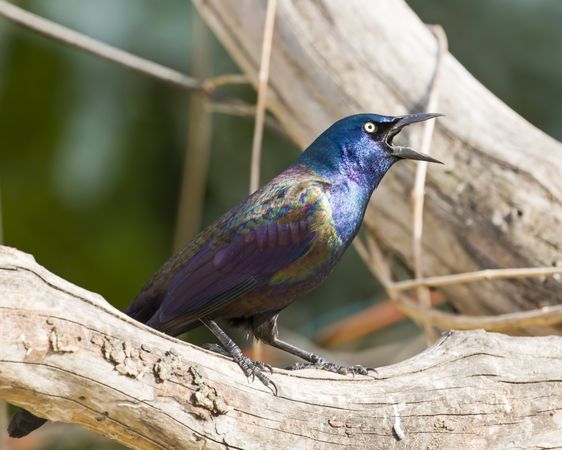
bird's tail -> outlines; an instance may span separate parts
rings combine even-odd
[[[167,323],[161,323],[155,313],[158,309],[160,302],[150,296],[143,291],[137,298],[124,312],[130,317],[156,329],[172,336],[177,336],[201,325],[201,323],[197,320],[186,324],[185,321],[180,320]],[[18,409],[10,421],[8,428],[9,437],[20,438],[27,435],[44,424],[48,420],[36,416],[27,411],[22,409]]]
[[[19,438],[23,437],[27,435],[44,424],[48,420],[36,416],[27,411],[22,409],[18,409],[12,418],[9,424],[7,429],[9,436],[15,438]]]

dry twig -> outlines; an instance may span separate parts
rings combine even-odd
[[[234,111],[236,115],[247,117],[253,117],[256,111],[252,108],[248,109],[248,104],[237,98],[226,95],[216,89],[227,84],[236,84],[247,83],[248,79],[243,75],[235,75],[229,74],[205,80],[201,80],[187,76],[177,71],[109,45],[34,14],[4,0],[0,0],[0,15],[19,25],[53,39],[106,60],[120,65],[137,72],[160,80],[189,92],[193,92],[207,96],[220,112],[227,113]],[[264,124],[287,139],[286,134],[276,121],[269,119]]]
[[[276,8],[277,0],[268,0],[264,30],[260,68],[258,76],[257,99],[254,134],[253,139],[251,164],[250,179],[250,193],[255,192],[259,186],[262,138],[263,138],[263,127],[265,115],[267,89],[268,85],[270,61]]]
[[[220,113],[245,117],[255,117],[256,112],[256,108],[254,105],[244,104],[233,104],[221,102],[209,102],[208,107],[210,111]],[[276,120],[269,116],[266,115],[264,125],[272,132],[290,142],[294,144],[295,143]]]
[[[186,76],[179,72],[148,60],[139,57],[101,42],[97,40],[29,12],[4,0],[0,0],[0,15],[24,27],[48,37],[97,56],[121,65],[133,70],[161,80],[189,91],[204,92],[202,81]]]
[[[268,0],[262,45],[262,50],[260,67],[258,77],[257,100],[252,150],[251,156],[250,179],[250,194],[256,191],[259,187],[260,177],[261,150],[263,137],[263,128],[265,116],[267,88],[268,84],[271,52],[277,0]],[[262,360],[262,346],[260,341],[253,339],[253,354],[255,359]]]
[[[422,250],[423,216],[426,176],[427,172],[428,162],[421,161],[417,164],[415,181],[412,193],[413,225],[412,227],[413,237],[414,274],[417,279],[423,277],[423,259]],[[437,39],[438,50],[435,70],[433,79],[430,87],[426,110],[430,112],[437,109],[442,62],[443,57],[447,52],[447,40],[445,32],[441,26],[435,26],[432,30]],[[429,154],[432,137],[435,124],[435,120],[425,121],[423,130],[422,141],[420,147],[420,152]],[[428,288],[420,285],[417,289],[418,300],[423,307],[428,310],[431,308],[430,292]],[[428,344],[433,343],[436,339],[436,334],[431,325],[429,320],[423,319],[422,321]]]
[[[207,78],[203,80],[202,85],[203,89],[209,93],[211,93],[220,87],[230,85],[247,85],[251,83],[251,82],[247,76],[243,74],[223,74],[215,77]],[[202,22],[198,17],[196,22]]]
[[[562,305],[548,306],[533,310],[488,316],[471,316],[449,313],[433,309],[427,310],[423,307],[411,299],[400,294],[397,298],[397,305],[403,312],[414,319],[421,320],[425,314],[432,325],[445,330],[453,329],[456,330],[465,330],[484,329],[488,331],[505,332],[531,327],[545,327],[562,324]]]
[[[375,304],[347,317],[329,325],[319,331],[314,340],[320,345],[324,347],[332,347],[337,346],[351,342],[408,318],[408,316],[400,309],[395,300],[390,299],[383,302]],[[443,303],[446,299],[444,295],[438,291],[431,292],[431,306],[436,306]]]
[[[357,237],[353,242],[353,246],[368,269],[372,274],[382,285],[387,292],[393,286],[392,271],[383,253],[370,231],[366,226],[367,230],[365,234],[367,243],[367,247],[361,238]]]
[[[562,306],[544,307],[536,310],[504,314],[495,316],[468,316],[449,313],[426,308],[418,304],[411,298],[400,293],[405,291],[415,289],[420,286],[431,287],[439,287],[451,285],[510,278],[525,278],[541,276],[562,276],[562,267],[517,268],[507,269],[492,269],[449,275],[406,280],[396,282],[392,281],[390,266],[382,251],[374,238],[374,230],[367,229],[368,248],[359,238],[354,241],[355,248],[369,270],[383,284],[390,298],[396,301],[399,308],[408,316],[418,321],[427,320],[434,327],[442,329],[485,329],[489,331],[510,331],[532,326],[550,326],[562,323]],[[341,329],[348,329],[348,321],[353,318],[346,318],[331,326],[334,335],[338,340]],[[362,335],[368,334],[380,328],[378,321],[373,320],[370,329],[363,324]],[[390,320],[388,325],[393,324],[395,320]],[[362,315],[370,309],[361,312]]]
[[[461,284],[489,280],[512,278],[526,278],[540,276],[551,276],[562,275],[562,267],[541,267],[537,268],[521,268],[499,269],[489,269],[478,271],[450,275],[430,277],[400,281],[393,284],[391,288],[395,291],[403,291],[413,289],[419,286],[438,287],[457,284]]]

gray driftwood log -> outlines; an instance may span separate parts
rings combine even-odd
[[[159,333],[127,318],[100,297],[60,278],[38,265],[30,255],[0,246],[0,398],[53,420],[76,423],[136,449],[238,448],[404,448],[550,448],[562,446],[562,337],[515,338],[480,331],[449,333],[427,351],[399,364],[380,368],[376,377],[342,376],[315,371],[288,372],[276,369],[272,376],[280,391],[276,398],[258,382],[248,382],[234,362]]]
[[[438,119],[431,152],[446,166],[431,166],[428,172],[424,235],[425,271],[427,275],[438,275],[492,268],[562,265],[562,145],[528,123],[499,100],[468,73],[453,56],[447,55],[443,61],[439,109],[446,117]],[[423,111],[435,66],[438,47],[435,37],[402,0],[282,0],[278,4],[271,63],[269,108],[303,149],[326,127],[343,116],[366,111],[387,114],[398,114]],[[240,67],[255,82],[257,78],[266,4],[264,0],[242,0],[234,2],[219,0],[194,0],[195,5]],[[466,314],[490,314],[538,307],[562,302],[562,283],[551,278],[459,285],[442,289],[458,309]],[[366,223],[375,230],[383,244],[412,268],[410,193],[414,176],[414,163],[402,163],[392,170],[375,194],[373,203],[366,216]]]

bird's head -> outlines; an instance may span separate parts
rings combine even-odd
[[[389,168],[398,160],[405,159],[442,163],[427,155],[406,147],[395,145],[393,141],[397,134],[408,125],[437,117],[442,115],[435,113],[421,113],[401,116],[386,116],[374,114],[359,114],[346,117],[336,122],[317,138],[302,154],[299,161],[308,165],[315,169],[328,175],[335,172],[352,177],[367,178],[374,181],[376,185]]]

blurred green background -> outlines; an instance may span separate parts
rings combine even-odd
[[[0,18],[0,187],[3,242],[34,255],[38,262],[67,280],[101,294],[118,308],[124,308],[172,251],[182,169],[190,120],[187,94],[175,88],[24,30]],[[448,35],[451,52],[489,89],[532,123],[559,140],[562,136],[562,54],[562,0],[412,0],[408,1],[426,23],[442,23]],[[188,0],[150,1],[146,0],[53,0],[16,2],[20,6],[107,43],[189,74],[194,72],[193,51],[198,45],[192,33],[194,9]],[[209,172],[202,221],[205,226],[247,195],[253,124],[251,120],[214,113]],[[381,295],[379,287],[359,261],[354,251],[349,251],[332,277],[307,299],[293,304],[281,318],[282,326],[309,337],[322,326],[370,304]],[[265,133],[262,181],[285,168],[300,151],[281,137]],[[215,75],[240,71],[213,37],[209,54]],[[413,333],[416,329],[403,326],[356,344],[363,347]],[[249,87],[228,88],[230,93],[253,103],[256,94]],[[203,331],[191,335],[190,341],[199,342],[210,338]]]

